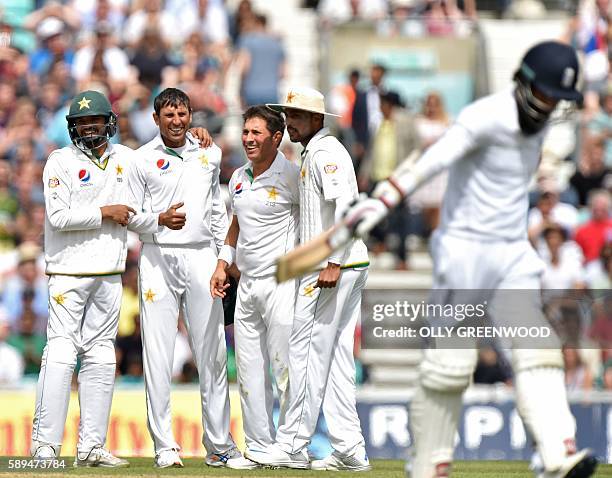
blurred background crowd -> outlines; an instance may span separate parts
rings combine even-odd
[[[379,38],[459,39],[474,36],[482,40],[481,18],[503,18],[511,28],[515,21],[534,22],[553,10],[564,26],[559,35],[580,50],[584,68],[585,107],[570,121],[562,122],[544,152],[541,166],[533,186],[528,223],[529,238],[546,264],[543,280],[547,313],[564,338],[568,389],[612,389],[612,203],[612,82],[610,72],[612,33],[610,0],[553,0],[543,3],[537,0],[313,0],[284,2],[197,0],[0,0],[0,385],[18,383],[25,377],[37,377],[45,338],[48,299],[42,247],[44,216],[42,169],[50,151],[70,144],[65,118],[70,99],[80,90],[95,89],[106,93],[119,117],[119,132],[113,140],[134,148],[150,140],[158,132],[152,118],[152,98],[166,86],[181,87],[191,97],[194,125],[207,127],[223,151],[222,182],[226,185],[234,169],[244,163],[240,141],[241,111],[248,105],[282,100],[287,85],[310,81],[325,92],[329,109],[343,116],[330,126],[352,154],[361,191],[369,191],[416,149],[425,149],[444,133],[461,106],[450,89],[422,87],[416,96],[407,95],[394,72],[393,58],[374,57],[325,76],[329,32],[350,26],[371,28]],[[368,239],[374,271],[405,276],[431,271],[426,245],[438,222],[440,205],[448,179],[442,174],[407,201]],[[126,382],[143,380],[138,307],[137,238],[131,237],[117,347],[119,380]],[[474,381],[482,383],[513,383],[504,355],[489,345],[483,347]],[[175,351],[174,380],[184,383],[198,381],[184,330],[179,332]],[[360,383],[385,379],[367,372],[373,360],[365,360],[357,375]],[[227,329],[230,379],[235,380],[231,327]],[[288,159],[299,161],[299,149],[287,141],[281,146]],[[318,41],[305,40],[299,33],[307,19]],[[486,91],[475,79],[470,99]],[[318,52],[314,61],[308,51]]]

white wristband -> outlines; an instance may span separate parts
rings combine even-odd
[[[228,244],[224,244],[221,249],[218,255],[218,259],[227,262],[228,266],[230,266],[235,262],[236,249]]]

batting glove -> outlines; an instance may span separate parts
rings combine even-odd
[[[344,221],[346,225],[352,233],[352,235],[361,238],[365,238],[374,227],[387,216],[389,209],[381,200],[367,197],[367,195],[362,194],[359,199],[350,205],[344,216]]]

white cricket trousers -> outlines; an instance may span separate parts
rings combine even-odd
[[[180,449],[172,433],[170,401],[171,376],[175,343],[178,327],[179,310],[182,311],[193,355],[199,374],[203,432],[202,442],[208,453],[223,453],[235,446],[230,434],[230,415],[226,363],[227,359],[223,320],[222,304],[220,299],[213,300],[210,294],[209,283],[217,261],[216,253],[208,244],[201,246],[168,247],[145,243],[142,248],[139,267],[140,275],[141,328],[143,347],[143,362],[146,390],[148,427],[153,440],[156,453],[168,449]]]
[[[360,317],[362,292],[367,278],[367,269],[346,269],[341,272],[337,287],[329,289],[313,289],[318,277],[318,273],[309,274],[300,281],[296,303],[294,321],[289,346],[289,396],[285,415],[280,417],[277,438],[278,445],[288,453],[297,453],[309,444],[314,433],[322,405],[332,447],[342,456],[351,456],[365,443],[356,409],[355,365],[353,352],[355,327]]]
[[[276,434],[273,419],[273,410],[274,398],[272,380],[269,371],[271,369],[278,392],[281,414],[283,414],[286,404],[288,377],[288,348],[293,320],[296,292],[296,282],[291,280],[277,285],[275,278],[270,275],[259,278],[252,277],[242,274],[238,287],[234,326],[237,367],[246,448],[259,447],[263,448],[274,443]]]
[[[114,342],[117,332],[122,292],[121,275],[107,276],[74,276],[52,275],[49,280],[49,318],[47,328],[47,342],[43,354],[37,389],[32,438],[32,453],[39,444],[51,444],[59,455],[69,403],[72,378],[78,355],[82,361],[78,376],[78,387],[80,410],[80,421],[77,448],[78,452],[88,452],[95,446],[105,445],[115,377],[115,355]]]

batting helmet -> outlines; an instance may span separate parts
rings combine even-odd
[[[107,142],[117,132],[117,117],[112,110],[109,100],[102,94],[96,91],[88,90],[77,94],[71,103],[66,119],[68,123],[68,131],[73,144],[83,151],[88,153],[93,149],[98,148]],[[96,134],[89,134],[85,136],[81,136],[77,129],[76,122],[77,118],[101,116],[106,119],[103,129]]]
[[[555,41],[548,41],[537,44],[529,49],[523,58],[514,78],[517,83],[516,96],[519,112],[519,118],[522,130],[527,134],[532,134],[541,130],[545,125],[557,102],[561,100],[569,101],[581,104],[583,96],[576,88],[579,70],[578,58],[575,51],[571,46]]]

